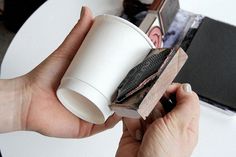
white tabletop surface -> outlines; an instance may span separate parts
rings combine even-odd
[[[116,14],[120,12],[121,8],[122,0],[48,0],[45,4],[40,7],[27,21],[16,35],[9,48],[2,64],[1,73],[1,78],[10,78],[27,73],[37,65],[51,53],[63,40],[78,19],[81,6],[86,5],[90,7],[95,15],[105,13]],[[18,156],[29,157],[33,156],[36,157],[55,156],[59,157],[94,156],[110,157],[115,155],[121,133],[122,126],[120,123],[112,129],[86,139],[62,139],[46,137],[32,132],[20,132],[4,134],[0,134],[0,147],[3,157],[13,157]],[[200,126],[199,143],[192,156],[195,157],[236,157],[236,117],[229,116],[209,107],[206,103],[201,102],[201,113]],[[221,0],[180,0],[181,8],[195,13],[199,13],[231,24],[236,25],[236,16],[235,12],[236,0],[229,0],[225,1]]]

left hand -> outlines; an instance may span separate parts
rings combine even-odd
[[[25,88],[24,93],[22,97],[24,101],[22,109],[22,129],[36,131],[40,133],[48,136],[63,137],[86,137],[92,135],[96,133],[112,127],[120,120],[120,117],[113,115],[107,120],[105,124],[101,125],[95,125],[78,118],[65,108],[58,100],[56,95],[56,91],[59,85],[60,81],[69,65],[84,39],[92,24],[93,20],[91,13],[89,9],[85,7],[82,8],[80,20],[78,22],[59,48],[54,51],[51,55],[32,71],[26,75],[17,79],[25,80],[23,81]]]
[[[116,157],[122,157],[126,156],[133,157],[190,157],[197,143],[198,139],[198,130],[199,126],[200,110],[199,99],[196,93],[191,90],[191,86],[188,84],[172,84],[167,90],[167,95],[175,93],[176,97],[176,106],[168,113],[165,116],[158,118],[154,114],[149,117],[145,121],[141,119],[135,119],[123,118],[123,134],[120,141],[119,147],[116,154]]]

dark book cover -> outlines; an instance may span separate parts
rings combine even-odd
[[[228,109],[236,111],[236,46],[236,27],[228,24],[211,19],[206,17],[204,18],[191,43],[187,50],[187,53],[189,57],[186,63],[180,72],[177,76],[175,80],[177,82],[189,82],[192,86],[194,91],[199,95],[201,99],[224,109]]]

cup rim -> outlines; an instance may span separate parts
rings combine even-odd
[[[115,20],[113,19],[117,20],[117,21],[127,25],[134,29],[134,30],[143,36],[144,38],[148,43],[152,49],[153,49],[157,48],[155,46],[149,37],[138,27],[132,23],[118,16],[106,14],[102,14],[104,15],[99,15],[95,17],[95,19],[99,18],[103,18],[108,19],[106,18],[110,19]]]
[[[110,115],[114,113],[110,109],[108,101],[97,89],[90,85],[80,80],[73,78],[64,78],[61,83],[61,84],[57,90],[56,94],[61,103],[71,112],[75,115],[79,117],[88,122],[96,124],[103,124]],[[96,112],[99,114],[97,118],[96,119],[89,117],[89,113],[86,115],[82,115],[82,114],[84,110],[80,110],[73,105],[71,103],[65,96],[62,91],[70,91],[77,94],[79,97],[79,95],[85,99],[86,99],[86,101],[90,103],[90,108],[89,106],[90,110],[92,105],[96,108]],[[88,91],[92,92],[92,94],[88,94]],[[93,98],[93,96],[96,96],[96,99]],[[82,109],[80,104],[78,107],[80,106],[81,109]],[[101,105],[101,104],[105,104],[106,105]],[[78,105],[79,103],[75,104]]]

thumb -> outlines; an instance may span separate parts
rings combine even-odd
[[[64,41],[58,48],[54,53],[55,55],[59,55],[63,57],[67,57],[67,59],[72,60],[75,54],[79,48],[83,41],[91,26],[93,21],[92,18],[92,14],[89,8],[85,7],[82,7],[80,15],[80,18],[76,25],[74,27]]]
[[[74,56],[78,50],[89,30],[93,22],[91,11],[86,7],[82,7],[80,19],[60,46],[47,58],[39,65],[34,69],[30,76],[32,76],[32,77],[40,80],[39,82],[44,82],[44,83],[47,87],[52,86],[52,88],[57,88],[58,84],[60,81],[66,70],[70,64]],[[42,79],[46,80],[46,82],[41,80],[40,79]]]
[[[180,128],[184,128],[189,127],[190,123],[191,123],[194,121],[196,121],[195,125],[196,124],[198,123],[200,111],[199,99],[196,93],[192,91],[190,84],[183,84],[177,88],[176,93],[176,107],[169,113],[174,117],[177,122],[177,126],[178,124]]]

